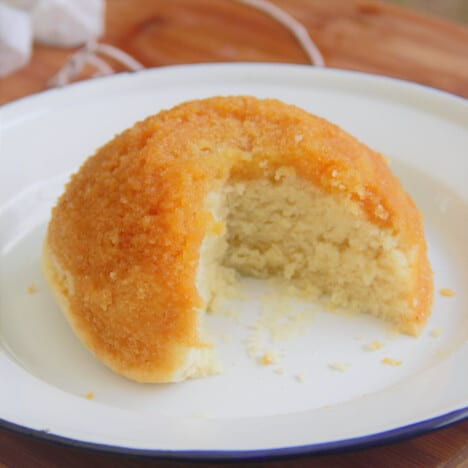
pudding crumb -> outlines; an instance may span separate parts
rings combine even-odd
[[[441,288],[439,291],[439,293],[441,296],[449,298],[449,297],[453,297],[456,295],[455,291],[449,288]]]
[[[330,363],[328,367],[333,370],[343,372],[347,370],[351,367],[349,363],[332,362],[334,363]]]
[[[374,351],[382,348],[383,346],[381,342],[377,340],[375,340],[363,346],[366,351]]]
[[[398,366],[402,365],[402,361],[394,359],[387,357],[386,357],[382,359],[382,363],[386,365],[395,366],[395,367]]]

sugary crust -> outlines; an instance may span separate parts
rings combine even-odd
[[[407,300],[414,312],[400,328],[404,331],[416,335],[428,316],[432,299],[432,273],[428,262],[420,212],[388,168],[383,158],[331,123],[276,100],[260,100],[249,97],[219,97],[185,103],[139,122],[98,150],[71,179],[53,211],[44,250],[73,281],[72,290],[64,291],[67,313],[86,344],[94,354],[119,373],[140,381],[167,381],[182,364],[189,349],[207,346],[198,337],[197,310],[204,306],[196,290],[195,280],[200,244],[214,220],[203,204],[207,193],[220,187],[228,180],[273,177],[277,168],[285,166],[293,168],[297,175],[325,191],[353,200],[366,217],[381,228],[391,230],[413,250],[415,268],[412,288]]]

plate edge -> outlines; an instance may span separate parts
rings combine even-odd
[[[149,458],[165,460],[225,462],[226,461],[246,461],[283,459],[315,455],[337,454],[353,450],[367,449],[391,443],[400,442],[417,436],[421,436],[440,429],[445,428],[468,419],[468,406],[450,412],[403,426],[372,434],[351,438],[321,443],[287,447],[245,450],[186,450],[142,449],[89,442],[53,434],[43,430],[38,430],[19,425],[0,418],[0,429],[8,431],[32,439],[68,448],[73,448],[90,452],[142,458]]]

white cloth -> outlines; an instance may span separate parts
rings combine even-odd
[[[79,46],[102,35],[104,28],[105,0],[0,0],[0,3],[4,3],[29,13],[31,17],[32,23],[34,40],[48,45],[64,47],[72,47]]]
[[[99,37],[104,32],[104,13],[105,9],[104,0],[36,0],[36,4],[31,11],[34,35],[36,41],[50,45],[65,47],[73,47],[81,45],[92,39]]]
[[[4,3],[0,3],[0,77],[5,76],[24,66],[30,60],[32,45],[32,29],[30,17],[26,12],[16,9]]]

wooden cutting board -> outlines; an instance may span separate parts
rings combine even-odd
[[[406,79],[449,91],[462,96],[468,97],[468,29],[460,25],[374,1],[342,0],[275,0],[277,4],[303,23],[324,54],[327,66],[369,72]],[[121,48],[149,67],[184,63],[245,61],[307,63],[307,57],[289,32],[265,14],[232,0],[107,0],[106,34],[101,40]],[[58,70],[70,54],[71,50],[36,46],[30,64],[17,73],[0,80],[0,104],[45,89],[48,81]]]
[[[373,1],[345,0],[274,0],[278,4],[304,24],[324,55],[327,66],[375,73],[414,81],[468,97],[468,30],[463,26]],[[112,44],[126,51],[148,67],[185,63],[248,61],[307,63],[307,58],[291,34],[264,14],[230,0],[107,0],[106,34],[100,41]],[[305,458],[280,462],[257,463],[245,465],[295,468],[309,466],[338,467],[374,467],[425,466],[468,467],[468,420],[425,436],[387,446],[338,455]],[[0,429],[0,467],[82,467],[86,466],[113,467],[180,467],[186,464],[136,459],[89,452],[56,445]],[[0,80],[0,104],[44,90],[49,79],[58,71],[72,51],[36,45],[30,64],[15,74]]]

